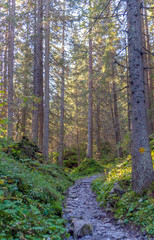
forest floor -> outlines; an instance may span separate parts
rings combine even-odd
[[[121,221],[116,221],[113,217],[109,216],[105,210],[100,205],[97,201],[95,193],[91,189],[91,184],[93,180],[97,179],[100,175],[93,175],[95,176],[88,177],[81,179],[77,180],[74,185],[69,188],[68,192],[68,196],[65,203],[65,207],[63,210],[63,217],[68,220],[67,228],[70,234],[69,240],[81,238],[79,239],[84,240],[115,240],[119,239],[120,240],[124,239],[135,240],[139,240],[154,239],[154,238],[150,238],[128,226]],[[87,226],[84,229],[83,225]],[[90,235],[83,236],[87,234]],[[89,225],[89,230],[88,228]]]

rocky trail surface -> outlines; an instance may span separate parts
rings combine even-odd
[[[98,178],[99,175],[93,176],[78,180],[76,182],[73,186],[69,188],[68,192],[68,196],[66,200],[65,207],[63,211],[63,217],[68,220],[67,230],[71,235],[68,240],[78,239],[83,240],[120,240],[124,239],[128,240],[147,240],[148,238],[144,235],[126,226],[120,221],[116,221],[112,218],[108,216],[104,209],[101,208],[96,200],[96,195],[92,192],[91,187],[91,182],[97,178]]]

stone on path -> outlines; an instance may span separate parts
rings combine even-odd
[[[85,236],[92,235],[93,229],[93,228],[92,224],[83,220],[74,220],[74,239],[76,239],[81,238]]]

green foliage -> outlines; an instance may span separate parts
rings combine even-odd
[[[93,159],[85,159],[80,165],[79,167],[74,170],[73,175],[75,178],[79,178],[87,176],[92,175],[99,173],[102,173],[104,170],[104,168],[97,162]]]
[[[101,155],[103,156],[108,154],[111,153],[112,148],[109,142],[103,142],[100,147],[101,149]]]
[[[78,161],[77,150],[75,148],[71,148],[69,149],[65,149],[64,154],[64,165],[66,168],[70,168],[70,169],[74,168],[78,166]]]
[[[11,143],[13,144],[9,145],[8,146],[3,148],[3,151],[8,154],[12,156],[16,159],[19,160],[21,159],[32,158],[34,159],[36,157],[36,153],[40,150],[39,149],[36,144],[33,143],[29,141],[29,139],[27,137],[23,136],[21,141],[16,143]]]
[[[100,178],[96,180],[92,183],[92,187],[98,196],[97,195],[97,200],[105,207],[110,208],[108,209],[114,213],[115,218],[122,219],[126,223],[133,223],[141,227],[141,230],[145,230],[150,235],[154,235],[154,221],[153,223],[154,216],[153,187],[146,192],[142,195],[137,194],[132,190],[131,185],[131,158],[129,155],[128,158],[122,163],[118,165],[111,170],[106,177]],[[114,186],[114,184],[117,184],[121,187],[119,188],[125,192],[121,197],[118,193],[111,194],[111,190]]]
[[[62,214],[62,202],[64,198],[64,193],[73,181],[68,173],[54,164],[48,165],[43,164],[38,161],[29,158],[28,159],[21,149],[20,152],[22,159],[19,158],[19,152],[14,159],[2,151],[0,155],[0,214],[1,218],[0,225],[0,239],[5,239],[9,240],[16,239],[22,239],[39,240],[46,239],[49,237],[54,240],[59,240],[64,239],[67,235],[63,219],[61,218]]]
[[[78,165],[78,151],[76,145],[75,147],[67,148],[64,150],[64,165],[67,170],[71,170],[77,167]],[[86,157],[86,148],[85,144],[81,144],[80,147],[80,161]]]

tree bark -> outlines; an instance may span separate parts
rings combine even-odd
[[[93,158],[93,77],[92,60],[92,42],[91,29],[89,32],[89,90],[88,107],[88,143],[87,154],[87,158]],[[89,0],[89,5],[91,8],[91,0]],[[90,22],[92,21],[89,21],[89,30],[90,28]]]
[[[131,131],[131,116],[130,101],[130,82],[129,75],[129,71],[127,68],[127,105],[128,119],[128,128],[129,134]],[[128,66],[128,53],[126,50],[126,66]]]
[[[43,133],[44,117],[43,100],[43,0],[39,0],[38,15],[38,36],[39,54],[39,72],[40,70],[39,77],[39,146],[40,150],[43,150]]]
[[[45,5],[45,99],[44,116],[44,127],[43,144],[43,152],[46,160],[48,160],[49,144],[49,36],[50,32],[49,23],[49,0],[46,0]]]
[[[147,113],[147,117],[148,131],[149,135],[151,132],[151,128],[150,111],[150,101],[149,94],[150,90],[149,88],[148,71],[148,63],[147,54],[145,48],[146,50],[146,43],[145,30],[145,26],[143,14],[144,14],[143,9],[142,7],[141,9],[141,17],[142,33],[142,38],[143,54],[143,59],[144,73],[145,89],[145,98]],[[140,4],[141,3],[143,2],[140,0]]]
[[[34,59],[34,73],[33,80],[34,84],[33,87],[34,97],[35,97],[33,106],[34,106],[33,115],[32,130],[33,136],[33,140],[37,145],[38,143],[38,128],[39,130],[39,146],[42,147],[43,131],[42,129],[43,125],[43,102],[42,104],[43,98],[43,67],[42,50],[43,52],[42,43],[42,0],[38,0],[38,2],[36,2],[36,7],[34,10]]]
[[[145,9],[145,26],[146,42],[146,48],[148,52],[147,53],[147,68],[150,68],[148,69],[147,70],[148,74],[148,78],[149,94],[149,109],[150,117],[149,115],[150,121],[150,133],[151,135],[154,131],[154,112],[153,108],[154,98],[153,91],[154,93],[154,86],[153,82],[154,76],[153,78],[154,74],[154,70],[153,69],[149,69],[152,67],[151,62],[151,53],[150,55],[151,50],[150,43],[149,30],[148,26],[147,11],[146,6]]]
[[[100,98],[98,93],[96,93],[96,144],[97,148],[96,159],[97,159],[99,160],[101,156],[101,148],[100,143],[101,145],[100,134],[101,127],[100,120]]]
[[[2,113],[3,111],[3,116],[6,120],[7,116],[7,112],[6,101],[5,99],[7,99],[7,88],[8,82],[7,84],[8,80],[7,77],[8,77],[7,73],[8,69],[8,48],[7,43],[4,50],[4,82],[3,80],[4,84],[4,91],[5,93],[3,95],[3,108]],[[6,33],[6,41],[8,41],[8,37]]]
[[[146,111],[145,97],[144,74],[143,68],[142,49],[142,32],[141,21],[140,4],[140,0],[127,0],[127,7],[128,29],[128,42],[129,60],[130,78],[131,100],[132,122],[131,148],[132,162],[132,182],[133,190],[138,193],[141,193],[151,185],[154,177],[150,148],[149,144],[147,124]]]
[[[8,133],[8,138],[13,138],[13,78],[14,60],[14,35],[15,11],[15,0],[9,0],[9,25],[8,42],[8,130],[7,135]]]
[[[119,117],[118,108],[117,99],[116,84],[114,80],[114,72],[113,74],[113,94],[114,110],[114,126],[115,138],[116,142],[117,154],[118,157],[123,157],[122,149],[119,145],[121,141],[120,125],[119,121]]]
[[[63,13],[63,25],[62,42],[62,69],[61,86],[61,97],[60,114],[60,134],[59,149],[58,164],[61,166],[63,166],[63,160],[64,144],[64,100],[65,84],[65,0],[64,0]]]
[[[79,108],[78,93],[78,86],[76,85],[77,90],[76,93],[76,139],[77,149],[78,163],[78,167],[80,164],[80,148],[79,133]]]
[[[38,104],[39,90],[37,80],[38,74],[38,70],[39,66],[37,52],[37,35],[36,37],[37,31],[37,1],[35,0],[34,11],[34,53],[33,51],[34,57],[33,75],[33,89],[34,99],[35,97],[33,104],[33,111],[32,128],[32,138],[33,140],[37,145],[38,141]]]

